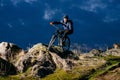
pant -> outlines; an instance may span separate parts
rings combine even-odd
[[[70,30],[68,31],[65,30],[63,34],[63,38],[64,38],[68,35],[72,34],[74,32]]]

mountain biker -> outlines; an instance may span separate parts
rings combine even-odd
[[[64,29],[62,35],[63,33],[63,39],[68,35],[72,34],[73,32],[73,24],[72,20],[70,20],[68,15],[64,15],[63,18],[63,20],[62,21],[58,21],[50,22],[50,25],[58,24],[62,24],[62,25]]]

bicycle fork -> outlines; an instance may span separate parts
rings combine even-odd
[[[55,40],[57,36],[55,35],[53,35],[50,41],[48,46],[48,50],[49,50],[55,41]]]

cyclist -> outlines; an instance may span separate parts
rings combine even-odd
[[[50,22],[50,25],[58,24],[62,24],[63,28],[64,29],[62,33],[63,35],[63,39],[68,35],[73,33],[73,24],[72,20],[70,20],[68,15],[64,15],[63,18],[63,20],[62,21],[58,21]]]

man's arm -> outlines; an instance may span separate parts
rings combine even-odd
[[[62,22],[64,21],[53,21],[55,22],[50,22],[50,25],[57,24],[61,24],[65,26],[67,26]]]
[[[53,21],[55,22],[50,22],[50,25],[57,24],[63,24],[61,22]]]

